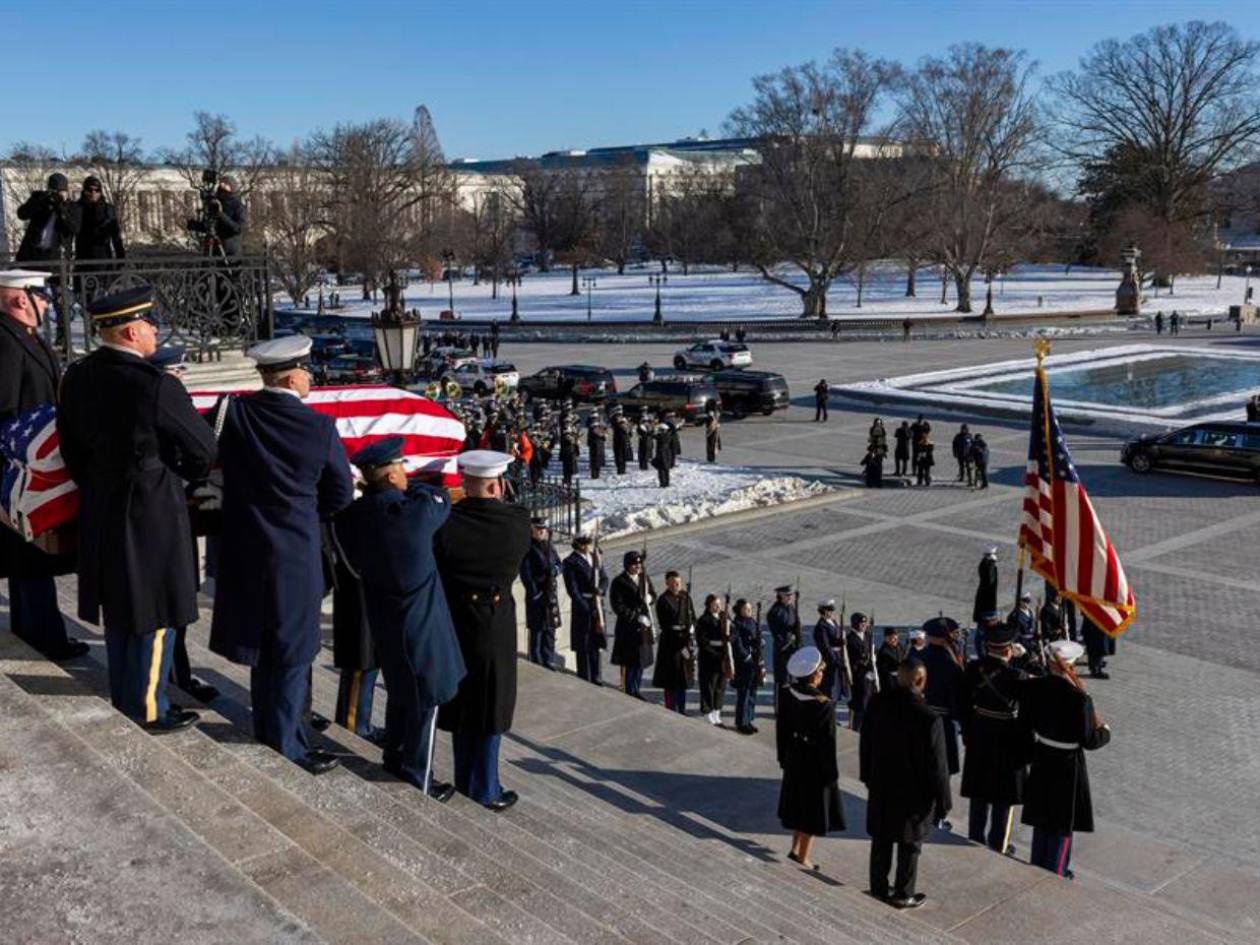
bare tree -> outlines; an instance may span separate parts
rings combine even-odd
[[[1018,226],[1022,207],[1012,199],[1011,181],[1020,173],[1030,171],[1039,128],[1037,109],[1027,87],[1032,67],[1026,64],[1022,52],[973,44],[952,45],[944,57],[925,57],[906,83],[901,109],[905,134],[930,158],[932,200],[929,209],[937,258],[955,283],[958,312],[971,313],[971,283],[974,273],[995,253],[995,239],[1010,238],[1010,231]]]
[[[313,166],[300,146],[295,144],[269,173],[265,188],[255,194],[252,209],[254,231],[264,235],[270,251],[274,271],[285,291],[296,305],[317,283],[321,257],[329,230],[325,221],[328,197],[325,175]]]
[[[512,262],[512,248],[518,225],[514,207],[507,194],[501,189],[493,189],[480,196],[472,210],[458,210],[453,215],[451,244],[459,257],[470,260],[474,267],[474,285],[483,275],[490,278],[492,283],[491,299],[498,299],[499,286]]]
[[[664,183],[653,216],[653,224],[648,235],[648,244],[656,258],[673,260],[681,265],[683,274],[688,275],[692,265],[708,261],[725,261],[718,236],[724,224],[724,202],[730,182],[698,165],[681,169],[670,176]]]
[[[643,174],[637,165],[628,160],[624,163],[602,172],[602,197],[600,203],[599,250],[601,255],[615,263],[619,274],[624,274],[626,266],[643,245],[646,214],[646,194]]]
[[[581,168],[546,168],[537,162],[521,160],[512,169],[518,185],[510,192],[524,229],[532,235],[539,255],[539,271],[548,271],[553,260],[568,265],[572,273],[571,295],[579,295],[577,269],[589,261],[598,242],[600,224],[599,209],[599,189],[593,174]]]
[[[853,263],[851,241],[855,219],[854,172],[860,145],[867,146],[882,102],[899,80],[901,70],[892,62],[870,58],[861,52],[837,49],[825,64],[810,63],[753,79],[755,101],[734,111],[727,124],[732,134],[759,140],[760,165],[749,169],[745,179],[757,214],[750,220],[749,251],[764,278],[801,296],[804,316],[826,317],[826,292],[835,278]],[[781,261],[790,264],[805,277],[806,285],[801,287],[776,270]]]
[[[127,221],[136,191],[146,172],[145,159],[140,139],[121,131],[94,130],[86,135],[81,147],[81,159],[90,172],[101,180],[105,196],[114,205],[119,221]]]
[[[244,140],[239,137],[236,125],[226,116],[197,110],[194,114],[194,127],[185,135],[186,145],[181,149],[167,149],[160,153],[164,162],[179,169],[192,188],[201,187],[202,171],[211,170],[219,174],[228,174],[236,179],[236,193],[248,202],[248,197],[276,158],[275,148],[268,140],[260,136]]]

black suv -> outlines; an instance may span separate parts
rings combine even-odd
[[[705,414],[711,405],[720,410],[722,403],[721,395],[717,387],[707,379],[703,380],[666,378],[638,383],[627,391],[616,396],[615,400],[629,415],[638,415],[647,410],[659,413],[672,411],[685,422],[702,422]]]
[[[1156,468],[1248,478],[1260,484],[1260,423],[1234,422],[1208,422],[1190,426],[1167,434],[1147,434],[1125,444],[1121,451],[1121,460],[1135,473],[1147,473]]]
[[[570,397],[579,402],[594,402],[603,400],[607,395],[616,393],[616,383],[612,372],[602,367],[582,365],[566,365],[545,368],[535,374],[521,379],[517,389],[528,398],[557,400]]]
[[[775,410],[786,409],[791,405],[787,382],[782,375],[772,372],[737,369],[726,369],[709,374],[706,379],[716,386],[721,396],[723,409],[738,417],[757,412],[769,417]]]

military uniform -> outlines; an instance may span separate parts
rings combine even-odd
[[[649,415],[643,417],[636,426],[638,450],[637,454],[639,469],[645,471],[649,469],[652,459],[655,424]]]
[[[731,646],[734,675],[732,680],[736,693],[735,719],[737,731],[749,734],[756,732],[754,725],[757,692],[762,676],[762,646],[761,629],[753,617],[735,616],[731,624]]]
[[[591,479],[598,479],[605,464],[606,452],[605,454],[606,432],[605,428],[601,422],[596,421],[590,427],[587,434],[588,444],[589,475]]]
[[[498,754],[502,734],[512,728],[517,688],[515,605],[511,588],[530,543],[528,511],[492,498],[468,497],[456,504],[447,521],[434,537],[434,553],[467,671],[454,698],[439,710],[438,727],[452,733],[456,789],[480,803],[490,805],[501,804],[507,797],[498,780]],[[484,467],[463,465],[483,461],[476,451],[459,456],[462,469]],[[501,473],[511,457],[503,457]]]
[[[814,836],[844,831],[845,825],[837,759],[835,703],[821,690],[810,686],[807,681],[794,681],[784,689],[776,722],[776,744],[779,763],[783,773],[777,812],[781,825],[786,829]]]
[[[884,691],[896,684],[896,677],[899,666],[906,655],[905,649],[897,641],[886,642],[877,650],[875,658],[875,669],[880,681],[879,690]]]
[[[721,448],[720,425],[720,419],[716,410],[708,412],[705,422],[706,459],[710,463],[716,463],[717,453]]]
[[[631,432],[630,422],[621,413],[619,409],[615,411],[613,422],[613,452],[615,468],[619,475],[625,475],[628,461],[632,453]]]
[[[941,645],[930,644],[921,652],[921,660],[927,670],[927,682],[924,695],[927,706],[941,719],[949,772],[956,775],[960,769],[960,756],[958,740],[958,702],[963,670],[950,641]],[[922,626],[930,640],[946,640],[958,624],[948,618],[934,618]]]
[[[654,640],[650,612],[657,595],[650,579],[643,571],[636,577],[624,571],[611,581],[609,592],[609,604],[616,618],[611,662],[622,668],[623,690],[629,695],[639,698],[643,670],[655,663]],[[636,552],[627,552],[626,562],[641,561],[641,556]]]
[[[171,670],[175,627],[196,621],[196,562],[183,482],[207,477],[216,451],[212,430],[199,415],[182,383],[134,351],[103,345],[66,371],[57,421],[62,457],[79,487],[78,614],[84,621],[104,623],[112,702],[120,711],[159,730],[190,724],[196,713],[172,713],[163,688]],[[89,315],[103,328],[145,317],[152,306],[152,289],[142,288],[98,299],[89,306]]]
[[[687,690],[694,680],[694,644],[692,639],[691,606],[687,592],[681,589],[676,595],[667,590],[658,597],[655,604],[658,629],[660,636],[651,685],[663,690],[667,708],[685,714]]]
[[[867,701],[870,697],[873,684],[871,677],[874,672],[871,647],[868,637],[851,626],[845,633],[844,641],[852,677],[852,683],[848,704],[850,729],[860,730],[863,715]],[[853,619],[857,620],[861,615],[855,614]]]
[[[349,464],[332,419],[307,407],[294,391],[269,386],[252,394],[227,398],[215,410],[226,410],[219,442],[224,484],[220,554],[216,569],[215,605],[210,638],[210,650],[236,663],[249,666],[255,738],[292,760],[313,770],[329,767],[329,757],[311,750],[307,727],[312,663],[321,648],[320,606],[324,591],[319,524],[348,506],[354,497]],[[310,340],[292,336],[255,346],[251,351],[261,370],[280,371],[302,366]]]
[[[801,645],[800,632],[796,605],[777,600],[767,611],[766,623],[771,635],[772,649],[772,669],[776,698],[776,706],[779,690],[788,683],[787,664],[790,657]],[[792,590],[789,586],[776,589],[777,594],[787,594]]]
[[[847,654],[844,637],[846,633],[834,617],[834,602],[830,602],[829,614],[821,614],[813,630],[813,645],[822,653],[824,674],[818,688],[837,703],[848,688],[849,682],[845,665]]]
[[[598,551],[581,552],[581,548],[590,548],[590,540],[575,542],[574,551],[564,560],[563,571],[565,586],[570,599],[570,646],[575,655],[579,677],[597,685],[602,684],[601,665],[601,652],[607,648],[607,632],[603,599],[608,589],[609,580]]]
[[[661,422],[655,427],[654,447],[652,461],[658,473],[658,485],[663,488],[670,486],[670,472],[675,463],[673,451],[671,429],[668,424]]]
[[[562,570],[561,560],[549,537],[545,540],[532,539],[530,547],[521,564],[520,576],[525,594],[526,622],[529,636],[528,657],[531,662],[552,668],[555,656],[555,633],[561,622],[558,594],[558,578]]]

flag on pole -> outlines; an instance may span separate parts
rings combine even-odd
[[[1029,452],[1024,480],[1025,492],[1018,544],[1029,552],[1031,568],[1075,604],[1086,617],[1110,637],[1117,637],[1130,625],[1136,614],[1135,599],[1121,562],[1096,513],[1076,469],[1050,401],[1047,376],[1042,364],[1049,343],[1042,342],[1037,349],[1038,359],[1034,387]]]

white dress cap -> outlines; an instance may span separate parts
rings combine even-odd
[[[795,651],[789,659],[787,670],[789,675],[796,679],[805,679],[812,675],[822,662],[822,654],[815,646],[806,646]]]
[[[457,464],[460,471],[465,475],[477,478],[493,479],[503,475],[507,468],[513,461],[513,457],[502,452],[491,450],[473,450],[457,455]]]

